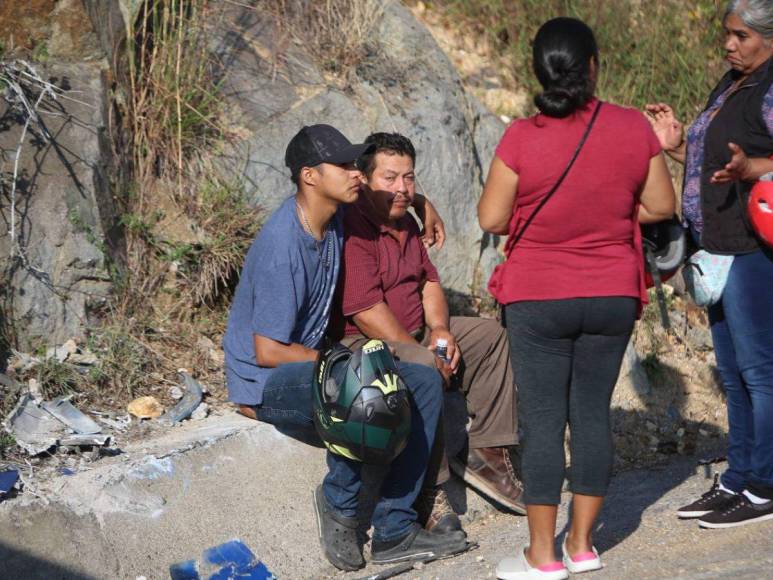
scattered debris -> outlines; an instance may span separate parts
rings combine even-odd
[[[46,451],[57,444],[59,437],[63,431],[63,424],[38,404],[29,393],[25,393],[3,423],[5,428],[15,439],[17,444],[31,455],[37,455]]]
[[[200,384],[195,379],[186,372],[180,373],[186,388],[185,393],[180,401],[162,417],[161,421],[167,424],[173,424],[183,420],[191,416],[191,415],[201,403],[203,396],[203,390]]]
[[[253,580],[275,580],[276,576],[270,572],[267,568],[244,543],[236,539],[208,549],[203,552],[201,562],[190,560],[170,565],[170,575],[172,580],[199,580],[206,578],[212,580],[225,580],[233,578],[241,578]]]
[[[15,487],[19,478],[19,473],[15,470],[0,471],[0,501]]]
[[[28,391],[34,400],[39,402],[43,400],[44,396],[39,383],[36,379],[32,378],[28,380]]]
[[[96,416],[98,421],[114,430],[121,431],[126,431],[129,427],[131,422],[131,418],[129,414],[119,415],[113,412],[106,412],[94,410],[91,410],[91,413]]]
[[[71,447],[92,446],[98,446],[100,447],[106,445],[110,439],[110,435],[100,434],[73,434],[60,438],[59,445]]]
[[[195,410],[190,417],[192,421],[196,421],[205,419],[209,413],[209,406],[207,403],[201,402]]]
[[[133,400],[127,407],[127,409],[130,414],[142,419],[158,418],[163,414],[164,410],[160,402],[154,396],[144,396]]]
[[[7,432],[13,436],[19,446],[31,455],[38,455],[47,451],[56,446],[80,447],[85,446],[103,446],[109,443],[110,436],[102,433],[101,427],[94,421],[71,404],[67,397],[60,397],[52,401],[37,402],[31,393],[24,393],[16,406],[6,418],[3,424]]]
[[[70,339],[60,346],[47,349],[45,359],[55,358],[60,363],[65,362],[71,354],[75,353],[78,349],[77,345],[73,339]]]
[[[55,417],[74,431],[79,434],[89,435],[99,433],[102,431],[101,427],[92,419],[73,406],[70,402],[71,396],[61,396],[49,402],[44,402],[40,405]]]
[[[170,397],[175,400],[178,400],[182,398],[184,394],[182,389],[177,386],[175,386],[170,388],[169,393]]]
[[[422,571],[427,564],[434,562],[442,558],[432,554],[421,560],[410,562],[404,562],[382,570],[376,573],[359,579],[360,580],[387,580],[413,570]],[[476,549],[480,546],[475,542],[468,542],[467,547],[465,551],[471,551]]]

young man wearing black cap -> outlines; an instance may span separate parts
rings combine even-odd
[[[223,344],[226,358],[226,378],[230,400],[238,404],[243,414],[279,426],[312,430],[312,370],[329,320],[331,304],[339,272],[343,235],[342,205],[358,198],[361,174],[354,163],[370,146],[352,144],[339,131],[325,124],[302,128],[290,141],[284,158],[298,191],[271,215],[249,250],[232,305]],[[432,534],[419,527],[412,507],[421,487],[442,403],[442,387],[438,373],[419,365],[399,364],[400,373],[411,392],[416,421],[405,450],[393,463],[372,517],[373,528],[372,560],[383,563],[455,554],[468,548],[464,532]],[[321,544],[328,561],[342,570],[355,570],[365,565],[357,536],[357,500],[361,485],[361,463],[327,452],[328,473],[314,494]]]

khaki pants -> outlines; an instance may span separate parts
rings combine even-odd
[[[465,396],[470,420],[468,434],[469,448],[477,448],[513,445],[518,442],[517,431],[517,415],[515,405],[515,386],[510,362],[508,341],[505,329],[495,320],[472,317],[450,317],[450,331],[454,336],[463,356],[452,386],[459,389]],[[401,361],[435,367],[435,355],[427,348],[430,333],[425,331],[416,336],[422,346],[409,343],[387,341]],[[441,421],[439,425],[426,476],[427,484],[441,484],[449,479],[448,459],[445,452],[444,435]],[[343,344],[353,349],[360,347],[367,339],[361,335],[349,335],[342,340]]]

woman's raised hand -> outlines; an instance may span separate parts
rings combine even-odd
[[[645,104],[645,112],[662,147],[666,151],[673,151],[680,147],[683,141],[683,126],[681,122],[676,119],[672,108],[665,103]]]

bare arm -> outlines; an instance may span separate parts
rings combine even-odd
[[[492,162],[481,197],[478,204],[478,218],[480,226],[486,232],[497,234],[507,234],[516,198],[518,182],[518,175],[503,162],[500,158],[495,156]]]
[[[378,338],[389,341],[401,342],[405,342],[417,344],[415,338],[403,327],[387,304],[383,302],[380,302],[367,309],[354,314],[352,318],[355,324],[364,335],[373,338]]]
[[[668,219],[673,216],[675,210],[676,198],[671,178],[663,154],[660,153],[651,158],[647,178],[643,187],[640,198],[641,204],[638,217],[639,223],[645,224],[658,222]]]
[[[286,363],[297,362],[312,361],[316,360],[318,351],[296,343],[285,344],[266,337],[261,335],[253,335],[256,360],[259,366],[272,368]]]
[[[425,318],[425,323],[430,330],[440,329],[449,330],[450,320],[447,302],[440,283],[429,281],[424,284],[422,291],[422,300]]]

